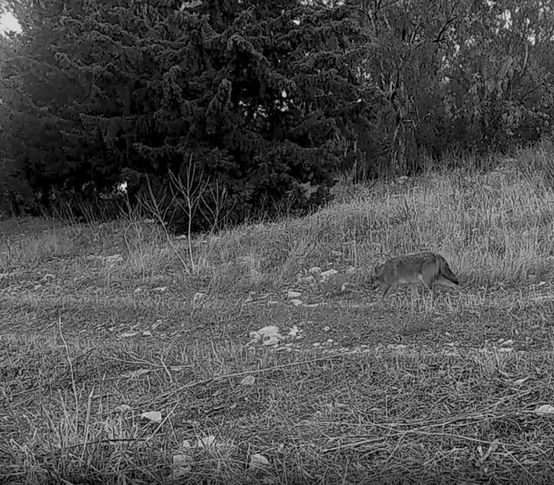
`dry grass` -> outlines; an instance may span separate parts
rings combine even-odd
[[[554,300],[551,286],[554,194],[546,176],[553,158],[545,151],[527,152],[487,173],[456,171],[367,188],[340,185],[337,202],[307,217],[270,224],[245,226],[194,240],[194,272],[187,271],[177,253],[186,254],[186,240],[171,239],[153,224],[120,221],[99,226],[58,226],[49,221],[4,221],[0,223],[0,467],[3,483],[97,483],[120,484],[175,483],[478,483],[551,482],[554,478],[552,415],[536,412],[544,405],[554,405],[552,318]],[[401,290],[383,303],[364,286],[373,266],[390,256],[424,249],[442,252],[463,282],[463,294],[443,292],[435,306],[423,299],[414,305]],[[299,334],[273,347],[251,342],[250,331],[276,324],[283,335],[295,329]],[[286,295],[288,289],[297,289],[306,305],[293,306]],[[308,270],[314,266],[339,272],[326,280]]]

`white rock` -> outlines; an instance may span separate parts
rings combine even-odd
[[[125,403],[114,408],[114,412],[123,412],[130,411],[131,409],[131,407]]]
[[[257,470],[262,469],[266,467],[270,464],[268,459],[264,456],[260,454],[253,454],[250,458],[249,469],[252,470]]]
[[[121,337],[126,338],[132,337],[137,335],[138,333],[139,332],[130,331],[128,332],[126,332],[120,335]]]
[[[554,406],[546,404],[540,406],[534,410],[534,413],[538,415],[545,415],[554,414]]]
[[[244,377],[240,382],[241,385],[248,386],[253,385],[255,381],[255,377],[251,375],[247,375],[249,376]]]
[[[338,274],[338,271],[332,268],[330,269],[325,271],[320,274],[321,277],[323,278],[327,278],[335,275]]]
[[[292,337],[296,337],[300,331],[300,330],[297,325],[293,325],[290,330],[289,329],[288,335]]]
[[[197,448],[207,448],[214,445],[216,441],[216,440],[215,436],[211,435],[201,439],[198,439],[197,444]]]
[[[155,422],[160,423],[162,420],[162,416],[161,412],[157,411],[148,411],[150,412],[145,412],[140,415],[141,417],[149,420]]]
[[[172,464],[171,471],[172,469],[171,478],[172,480],[176,480],[182,477],[186,476],[192,471],[192,467],[194,464],[194,459],[191,455],[187,454],[181,454],[179,455],[173,455],[172,460]]]
[[[279,332],[279,327],[275,326],[266,326],[257,331],[250,332],[250,336],[253,340],[249,344],[258,343],[261,339],[264,346],[270,346],[277,345],[283,338]]]

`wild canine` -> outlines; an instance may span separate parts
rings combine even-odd
[[[453,273],[444,257],[438,254],[430,252],[413,254],[395,257],[390,259],[383,264],[375,268],[375,274],[372,280],[372,288],[379,286],[383,287],[382,299],[386,296],[390,289],[404,283],[410,285],[413,297],[417,296],[417,286],[420,281],[432,292],[432,298],[435,299],[435,289],[436,285],[450,286],[458,289],[459,281],[455,274]]]

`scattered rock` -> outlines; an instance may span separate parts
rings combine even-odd
[[[253,454],[250,458],[249,469],[254,471],[255,470],[263,469],[265,468],[270,464],[268,459],[264,456],[260,454]]]
[[[295,306],[297,307],[302,305],[303,303],[303,301],[299,299],[291,299],[290,302],[291,303]]]
[[[249,386],[254,384],[255,382],[255,377],[251,375],[249,375],[245,377],[239,383],[244,386]]]
[[[279,327],[275,326],[266,326],[257,331],[250,332],[250,336],[253,340],[250,343],[256,343],[262,341],[263,345],[269,346],[278,344],[283,338],[279,332]]]
[[[216,440],[215,436],[211,435],[210,436],[197,440],[197,448],[207,448],[215,445]]]
[[[314,276],[313,275],[309,275],[307,276],[303,276],[298,279],[299,282],[302,283],[310,285],[312,285],[312,286],[316,284],[316,280]]]
[[[193,457],[189,454],[182,454],[178,455],[173,455],[172,459],[171,478],[172,480],[176,480],[187,475],[192,471],[192,467],[194,463]]]
[[[113,409],[114,412],[126,412],[131,410],[132,409],[129,405],[125,404],[123,404],[118,406]]]
[[[147,419],[150,421],[160,423],[162,420],[162,416],[161,412],[157,411],[148,411],[150,412],[145,412],[140,415],[141,418]]]
[[[128,331],[130,332],[126,332],[120,335],[123,338],[127,338],[135,336],[139,333],[134,331]]]
[[[339,273],[338,272],[338,271],[332,268],[330,269],[325,271],[320,273],[320,275],[322,279],[326,279]]]
[[[297,337],[298,333],[299,335],[300,330],[297,325],[293,325],[293,326],[289,331],[288,335],[291,337]]]
[[[554,406],[546,404],[540,406],[534,410],[534,413],[538,415],[547,415],[554,414]]]
[[[141,368],[136,370],[127,372],[122,374],[121,377],[124,378],[137,378],[143,375],[148,374],[152,371],[148,369]]]

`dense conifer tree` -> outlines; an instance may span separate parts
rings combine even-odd
[[[338,169],[360,178],[416,172],[429,154],[438,160],[445,151],[453,148],[476,150],[501,149],[536,140],[551,130],[554,108],[552,10],[538,0],[512,0],[461,2],[454,0],[414,0],[383,2],[368,0],[315,1],[295,0],[148,0],[46,0],[42,1],[0,0],[0,4],[15,12],[23,27],[23,34],[0,48],[0,144],[0,178],[26,179],[45,204],[52,192],[97,194],[112,190],[118,181],[127,180],[132,195],[145,189],[145,173],[155,180],[155,188],[167,186],[171,172],[186,181],[185,188],[204,188],[205,201],[223,203],[237,222],[257,211],[269,211],[284,199],[300,210],[323,198]],[[202,211],[195,212],[201,226]]]
[[[202,1],[93,1],[48,2],[46,7],[35,6],[35,17],[24,46],[26,63],[17,63],[17,73],[23,81],[29,100],[21,105],[12,134],[18,133],[19,153],[24,158],[34,186],[45,192],[51,185],[61,189],[81,190],[84,185],[106,191],[124,175],[148,173],[166,177],[168,172],[190,174],[187,164],[194,163],[196,175],[226,188],[237,220],[247,216],[261,200],[267,200],[266,210],[284,196],[294,196],[299,207],[320,196],[331,183],[339,152],[339,137],[348,125],[364,122],[370,110],[355,67],[361,56],[359,26],[346,10],[296,1]]]

